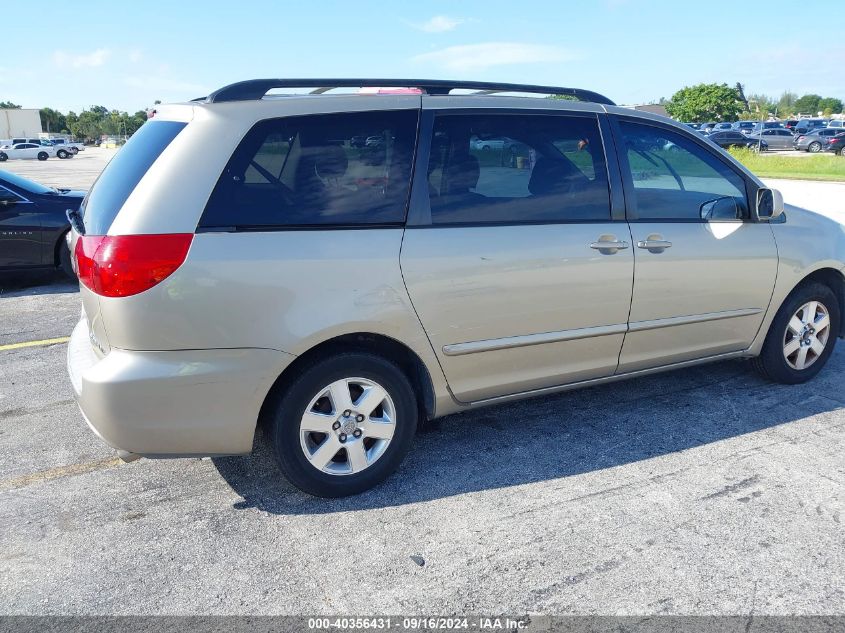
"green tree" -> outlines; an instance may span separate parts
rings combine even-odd
[[[788,91],[784,91],[777,103],[777,110],[779,115],[789,115],[795,113],[795,103],[798,99],[798,94]]]
[[[736,88],[723,84],[700,84],[682,89],[676,92],[665,105],[668,113],[677,120],[686,121],[735,121],[743,109],[743,105]]]
[[[48,107],[40,109],[40,114],[42,129],[48,132],[59,132],[67,127],[66,117],[60,112]]]
[[[841,113],[843,112],[843,101],[837,98],[828,97],[820,99],[818,106],[820,110],[824,111],[827,115]]]
[[[796,113],[809,114],[815,115],[819,111],[820,107],[821,96],[816,94],[806,94],[795,101],[794,108]]]
[[[10,101],[0,101],[0,109],[20,109],[22,106],[15,104]]]

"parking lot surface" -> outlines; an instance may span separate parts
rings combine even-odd
[[[54,275],[0,279],[0,612],[28,614],[344,614],[389,613],[816,614],[845,613],[845,346],[841,342],[823,373],[806,385],[790,387],[764,382],[740,362],[728,362],[450,416],[422,430],[404,466],[382,487],[343,501],[311,498],[293,489],[279,474],[260,433],[252,456],[213,459],[147,460],[124,464],[89,431],[72,399],[61,343],[14,347],[19,342],[47,341],[68,335],[79,316],[78,289]],[[110,150],[90,150],[69,161],[28,162],[37,169],[83,163],[104,162]],[[48,184],[89,185],[71,170],[29,176]],[[821,198],[797,187],[790,195],[812,202]],[[828,212],[845,214],[832,193]]]

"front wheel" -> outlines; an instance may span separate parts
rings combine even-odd
[[[57,154],[58,158],[63,159],[64,159],[68,158],[69,154],[67,151],[62,149],[57,152]]]
[[[75,155],[78,154],[79,150],[77,147],[71,147],[71,150],[70,148],[71,153]]]
[[[755,368],[767,379],[786,384],[798,384],[808,381],[819,373],[832,353],[840,327],[839,300],[828,286],[818,283],[810,283],[796,289],[781,306],[770,327],[760,356],[754,360]]]
[[[37,155],[37,159],[40,161],[46,161],[48,158],[48,154],[45,152],[39,152]]]
[[[4,162],[9,159],[8,158],[7,154],[3,152],[0,152],[0,162]]]
[[[273,406],[271,434],[279,467],[290,482],[305,492],[322,497],[340,497],[360,493],[382,482],[398,467],[410,447],[417,427],[418,411],[413,389],[404,373],[392,361],[364,352],[348,352],[323,359],[304,369]]]
[[[821,149],[821,144],[818,142],[812,142],[808,147],[808,152],[814,153],[818,153]]]

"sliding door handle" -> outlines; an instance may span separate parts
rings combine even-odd
[[[629,243],[623,240],[609,239],[605,239],[603,235],[599,240],[590,244],[590,248],[601,252],[605,254],[611,254],[615,253],[619,250],[623,250],[629,248]]]

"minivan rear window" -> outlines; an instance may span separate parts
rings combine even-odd
[[[122,206],[147,171],[164,150],[187,124],[183,122],[154,120],[146,122],[117,153],[108,164],[93,186],[82,205],[83,224],[88,235],[102,235],[106,234]]]

